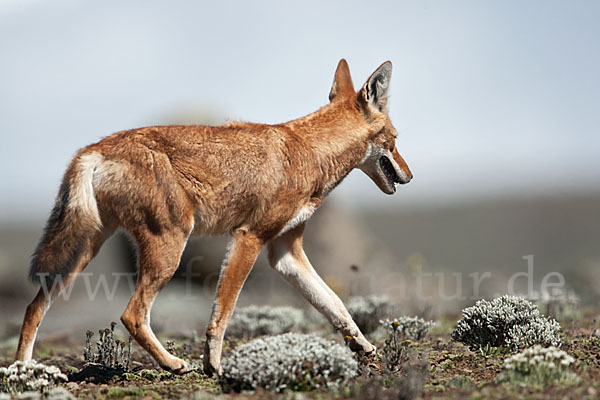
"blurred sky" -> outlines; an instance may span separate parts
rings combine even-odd
[[[116,131],[171,121],[176,115],[213,113],[222,119],[275,123],[300,117],[325,104],[338,59],[347,58],[357,88],[378,65],[389,58],[394,64],[389,113],[399,133],[398,146],[414,173],[415,179],[391,198],[384,195],[357,170],[333,194],[358,205],[397,206],[463,202],[496,197],[598,191],[600,180],[600,1],[405,1],[373,2],[345,1],[259,2],[129,1],[1,0],[0,5],[0,220],[41,218],[49,212],[64,169],[77,149]]]

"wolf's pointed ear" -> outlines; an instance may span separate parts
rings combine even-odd
[[[329,100],[332,101],[335,99],[341,99],[349,96],[354,94],[354,87],[350,73],[348,65],[345,59],[341,59],[338,64],[334,77],[334,80],[329,95]]]
[[[392,64],[390,61],[386,61],[371,75],[360,91],[359,95],[359,99],[362,103],[379,111],[384,113],[387,104],[388,94],[392,72]]]

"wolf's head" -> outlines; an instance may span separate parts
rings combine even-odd
[[[359,91],[355,93],[347,61],[343,59],[339,62],[335,75],[334,80],[329,96],[330,102],[341,101],[352,101],[361,113],[368,127],[367,131],[365,155],[357,167],[367,174],[385,194],[394,194],[398,184],[407,184],[412,178],[412,174],[408,166],[397,150],[395,142],[397,133],[390,120],[387,110],[387,101],[392,71],[392,65],[390,61],[383,63],[368,79]]]

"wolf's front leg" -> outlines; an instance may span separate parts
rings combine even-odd
[[[368,354],[373,352],[377,349],[364,337],[339,298],[318,275],[307,258],[302,247],[302,235],[304,228],[304,223],[269,243],[269,261],[272,267],[284,276],[286,280],[301,292],[304,297],[328,319],[335,328],[348,338],[350,347],[353,351]]]
[[[222,267],[211,317],[207,330],[203,364],[205,373],[209,375],[221,373],[220,361],[222,348],[222,343],[227,324],[233,312],[238,296],[245,281],[250,272],[263,245],[262,241],[251,233],[244,230],[239,230],[234,233],[230,249]]]

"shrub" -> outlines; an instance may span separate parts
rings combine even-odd
[[[380,325],[380,320],[389,317],[389,315],[393,313],[394,307],[386,296],[373,296],[360,296],[350,298],[347,304],[347,308],[354,321],[362,332],[365,334],[373,333]]]
[[[507,382],[516,385],[534,385],[546,387],[555,384],[570,384],[575,383],[579,380],[576,375],[569,371],[569,367],[575,362],[574,358],[570,356],[565,352],[553,346],[547,348],[537,345],[520,353],[507,358],[504,362],[503,369],[498,378],[498,382]]]
[[[414,341],[420,341],[426,336],[435,324],[435,321],[425,321],[424,319],[417,317],[408,317],[404,316],[397,319],[391,320],[387,319],[384,321],[380,321],[388,333],[389,336],[397,336],[401,339],[406,339]]]
[[[276,307],[253,305],[236,310],[229,323],[227,330],[227,335],[239,338],[248,338],[265,335],[275,335],[285,333],[298,328],[304,325],[304,316],[303,311],[293,307],[285,306]]]
[[[20,393],[26,391],[36,391],[47,392],[51,387],[60,382],[67,381],[67,376],[62,373],[57,366],[49,366],[39,363],[34,360],[24,362],[18,360],[6,368],[0,368],[0,392],[7,392],[13,394]]]
[[[481,300],[474,305],[463,310],[463,317],[458,323],[456,328],[452,333],[452,339],[470,346],[471,350],[503,347],[513,351],[539,344],[543,346],[561,346],[561,341],[559,336],[560,326],[557,321],[541,316],[536,306],[527,300],[513,296],[504,296],[491,301]]]
[[[561,287],[553,287],[550,291],[534,292],[530,299],[532,301],[537,305],[540,311],[557,320],[572,319],[577,319],[581,314],[579,309],[579,305],[581,301],[580,297],[576,295],[573,291],[568,291]]]
[[[429,375],[429,363],[425,361],[419,361],[417,360],[409,361],[403,364],[403,372],[401,375],[393,374],[374,374],[368,377],[362,377],[346,387],[342,398],[346,398],[368,400],[409,400],[423,398],[424,387]]]
[[[348,381],[357,375],[358,365],[349,349],[342,345],[319,337],[313,334],[307,334],[288,333],[283,335],[271,336],[255,339],[236,348],[230,356],[222,363],[223,373],[220,378],[220,383],[225,390],[251,390],[261,387],[269,390],[280,391],[287,389],[303,391],[323,387],[335,386]]]

